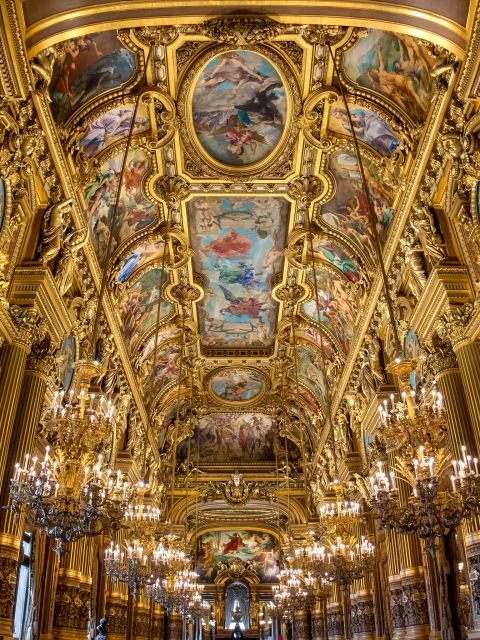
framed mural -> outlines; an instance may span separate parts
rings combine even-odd
[[[143,183],[147,175],[151,170],[151,155],[140,149],[136,149],[129,152],[125,169],[113,234],[111,249],[112,254],[119,245],[135,233],[151,224],[157,216],[157,208],[143,195]],[[85,188],[84,195],[91,236],[95,245],[100,263],[104,263],[108,244],[110,223],[113,212],[112,201],[114,201],[123,159],[123,152],[120,152],[102,164],[98,173],[92,183]]]
[[[278,304],[271,297],[271,280],[273,275],[281,270],[283,263],[283,249],[286,235],[289,204],[284,198],[241,197],[194,197],[188,204],[191,244],[194,251],[193,263],[195,271],[205,278],[205,295],[198,305],[201,340],[203,345],[216,348],[241,347],[268,347],[273,343]]]
[[[340,244],[328,238],[315,241],[313,249],[315,254],[322,258],[337,268],[354,284],[359,283],[362,277],[359,272],[352,259],[345,251]]]
[[[216,371],[213,375],[208,378],[208,386],[213,395],[222,402],[233,403],[249,403],[257,399],[260,394],[264,391],[265,384],[262,376],[254,369],[238,367],[230,367]]]
[[[79,108],[93,98],[110,90],[117,88],[132,78],[136,72],[137,64],[136,55],[126,47],[117,36],[117,32],[113,30],[89,34],[73,38],[59,44],[60,54],[55,64],[50,91],[52,112],[57,122],[63,122]]]
[[[332,227],[344,233],[364,252],[366,248],[370,259],[375,260],[375,253],[367,203],[364,193],[358,161],[354,152],[347,150],[334,152],[328,159],[327,167],[335,181],[336,187],[333,197],[327,202],[321,206],[320,211],[323,221]],[[374,162],[362,154],[362,161],[371,198],[377,221],[377,230],[381,243],[385,242],[392,217],[393,191],[384,185],[378,169]]]
[[[271,534],[249,530],[229,530],[227,531],[216,531],[203,534],[197,539],[196,550],[196,570],[202,581],[213,582],[222,563],[227,563],[235,558],[239,558],[245,562],[250,563],[253,569],[257,574],[261,582],[276,582],[279,571],[278,563],[279,557],[277,541]]]
[[[123,283],[127,281],[133,274],[136,271],[150,262],[160,260],[163,254],[163,248],[164,244],[161,239],[149,238],[148,240],[136,246],[132,252],[127,255],[118,268],[116,278],[118,282]]]
[[[431,71],[434,64],[434,58],[429,56],[427,50],[417,39],[410,35],[373,29],[369,29],[367,36],[359,39],[343,56],[343,62],[346,75],[360,86],[374,91],[388,98],[416,122],[424,121],[429,110],[434,90],[433,78]]]
[[[87,156],[92,157],[96,155],[109,146],[127,137],[131,124],[134,109],[133,106],[121,106],[114,108],[99,116],[88,125],[79,140],[80,147]],[[147,131],[150,127],[150,122],[148,110],[148,106],[144,103],[140,102],[137,112],[133,129],[133,135]]]
[[[191,113],[194,132],[204,153],[218,163],[230,167],[239,167],[257,164],[273,154],[284,133],[287,116],[287,104],[285,84],[272,62],[258,52],[243,50],[233,50],[221,53],[212,58],[201,71],[193,87]]]
[[[66,392],[69,389],[73,379],[74,370],[73,366],[76,360],[76,341],[75,336],[71,334],[65,338],[62,347],[59,362],[58,374],[60,385]]]
[[[161,287],[160,280],[161,268],[152,268],[142,274],[131,286],[127,291],[124,298],[120,304],[118,310],[122,324],[121,329],[127,348],[130,350],[155,323],[157,318],[157,309]],[[160,310],[160,320],[164,319],[172,310],[172,304],[162,299]],[[166,274],[162,273],[162,285],[166,280]]]
[[[201,464],[234,463],[275,462],[275,450],[279,447],[277,423],[269,416],[261,413],[211,413],[201,418],[199,424],[195,431],[190,444],[191,451],[196,451],[199,446]],[[188,443],[185,439],[178,446],[177,453],[178,459],[185,459],[187,455]]]
[[[383,118],[373,111],[352,103],[349,105],[354,131],[358,139],[364,142],[383,156],[388,157],[397,149],[400,143],[399,139],[390,126]],[[329,113],[328,125],[328,129],[333,133],[351,136],[351,128],[345,108],[343,100],[339,100],[331,106]]]
[[[320,312],[320,320],[337,339],[341,349],[344,354],[348,353],[349,348],[353,335],[357,312],[357,308],[354,295],[342,277],[333,273],[325,268],[320,267],[316,269],[318,300],[318,308]],[[313,299],[303,305],[303,311],[311,319],[318,323],[317,302]],[[316,291],[312,284],[312,292]],[[325,343],[325,337],[322,342]]]

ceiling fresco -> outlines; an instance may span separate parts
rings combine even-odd
[[[282,198],[224,197],[220,198],[196,197],[188,202],[191,244],[194,251],[193,267],[204,279],[205,296],[199,305],[199,321],[202,344],[214,347],[242,347],[255,346],[270,347],[273,341],[278,306],[271,296],[271,278],[282,269],[282,250],[285,245],[289,203]]]
[[[274,151],[283,134],[287,112],[287,108],[284,84],[278,72],[269,60],[255,52],[231,50],[218,55],[207,64],[201,73],[194,88],[192,100],[192,113],[194,128],[203,149],[220,163],[232,166],[239,166],[253,164],[263,160]]]
[[[423,122],[430,107],[433,91],[433,80],[431,71],[436,61],[428,55],[426,48],[410,35],[394,33],[371,29],[366,36],[353,45],[344,55],[343,59],[346,76],[362,87],[382,95],[401,109],[415,122]]]
[[[111,253],[123,242],[139,231],[150,225],[157,216],[157,207],[146,199],[141,187],[146,176],[151,170],[151,158],[143,149],[136,149],[129,152],[123,178],[119,202],[112,235],[111,248]],[[123,152],[119,152],[109,159],[104,161],[94,179],[85,189],[86,212],[92,237],[101,263],[105,260],[110,234],[110,224],[113,212],[113,206],[123,159]]]
[[[124,46],[117,36],[117,31],[106,31],[78,37],[62,42],[61,49],[61,54],[58,58],[52,81],[51,96],[52,112],[58,122],[62,122],[90,100],[97,96],[122,85],[135,76],[137,66],[135,53]]]
[[[251,28],[253,17],[240,17],[232,28],[199,20],[181,24],[97,29],[54,43],[58,51],[49,88],[48,115],[56,125],[81,200],[80,214],[90,233],[86,250],[100,282],[101,268],[107,268],[109,304],[125,371],[163,455],[168,455],[177,412],[184,426],[189,406],[194,415],[193,438],[181,441],[176,454],[185,461],[188,446],[201,452],[200,466],[263,464],[270,474],[277,458],[286,455],[277,407],[289,408],[285,422],[293,457],[300,458],[299,439],[292,435],[295,423],[307,422],[305,448],[313,457],[330,404],[336,402],[358,352],[359,327],[368,310],[369,296],[378,268],[367,204],[345,106],[339,91],[339,77],[345,87],[381,243],[387,253],[405,211],[409,180],[415,170],[419,145],[427,144],[432,122],[441,109],[438,79],[446,58],[440,46],[404,33],[340,25],[298,25],[264,18],[262,29]],[[202,543],[202,573],[212,580],[227,541],[207,535]],[[266,539],[257,541],[247,532],[239,546],[268,573],[274,565]],[[323,41],[328,36],[338,68],[338,76]],[[142,91],[132,131],[129,135],[137,92]],[[308,238],[312,224],[314,267]],[[115,202],[121,174],[121,188],[116,209]]]
[[[79,140],[79,144],[82,151],[89,157],[93,157],[111,145],[127,137],[129,132],[134,111],[133,106],[126,105],[112,108],[96,118],[86,127]],[[131,135],[135,135],[146,132],[150,127],[150,121],[147,104],[140,102],[135,118],[135,123]]]

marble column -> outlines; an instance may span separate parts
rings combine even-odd
[[[374,603],[373,591],[369,588],[357,591],[352,597],[352,636],[353,640],[373,640],[375,637],[375,626]]]
[[[0,470],[2,481],[0,488],[0,504],[5,505],[9,504],[9,491],[10,479],[16,461],[23,461],[26,453],[31,451],[37,430],[44,398],[47,378],[51,363],[44,345],[34,347],[29,355],[31,347],[27,339],[33,335],[22,333],[23,340],[10,345],[4,346],[0,360],[2,374],[0,382]],[[23,531],[23,517],[16,521],[9,510],[1,509],[0,514],[0,589],[4,595],[0,600],[0,637],[9,638],[12,632],[12,619],[17,570],[17,563]]]
[[[293,621],[294,631],[294,636],[295,640],[309,640],[310,635],[309,632],[309,625],[308,612],[305,610],[299,610],[295,612]]]
[[[337,594],[337,597],[332,601],[327,604],[327,622],[328,640],[344,640],[343,606],[341,599],[341,594]]]

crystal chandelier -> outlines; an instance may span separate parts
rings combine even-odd
[[[361,507],[359,503],[350,501],[343,499],[344,484],[336,480],[333,484],[336,499],[332,502],[324,502],[318,509],[319,526],[327,532],[333,532],[339,535],[352,530],[352,527],[360,521],[361,513]]]
[[[145,551],[145,550],[135,539],[131,544],[127,546],[125,551],[121,550],[120,545],[112,543],[105,551],[105,569],[106,575],[110,578],[118,581],[127,585],[130,592],[134,598],[138,598],[145,586],[153,583],[155,579],[154,574],[155,568],[151,558]]]
[[[429,446],[423,445],[417,448],[416,456],[411,460],[401,460],[399,467],[402,476],[413,488],[412,494],[405,502],[400,499],[395,472],[386,473],[381,462],[378,463],[378,469],[370,479],[372,498],[372,505],[383,527],[407,534],[417,533],[420,539],[425,540],[426,547],[433,555],[437,545],[437,541],[446,531],[455,527],[466,517],[478,512],[480,507],[480,479],[478,459],[467,455],[466,447],[462,446],[463,460],[450,462],[448,455]]]
[[[64,543],[98,535],[108,530],[117,530],[124,514],[128,487],[120,472],[114,473],[107,465],[100,451],[111,429],[114,406],[101,394],[88,393],[83,384],[78,395],[57,390],[45,415],[46,431],[53,433],[54,447],[47,447],[43,459],[27,454],[23,465],[16,463],[14,474],[10,481],[11,510],[17,518],[22,513],[29,525],[45,530],[46,535],[56,540],[56,551],[61,554]],[[79,363],[80,372],[88,381],[98,369],[95,364]]]

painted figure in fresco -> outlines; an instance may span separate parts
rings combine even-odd
[[[433,86],[430,73],[434,63],[434,59],[429,57],[424,47],[420,45],[416,39],[408,35],[379,31],[372,29],[365,38],[355,44],[345,55],[344,61],[347,74],[364,87],[371,88],[393,100],[397,105],[417,121],[423,120],[427,114],[433,91]]]
[[[211,73],[200,80],[199,85],[208,89],[213,88],[226,82],[233,84],[232,94],[237,95],[240,89],[245,83],[251,81],[261,83],[265,77],[248,64],[236,51],[229,51],[224,54],[219,64],[213,67]]]
[[[252,246],[252,242],[247,238],[240,235],[231,228],[225,235],[210,242],[206,247],[206,249],[211,251],[216,257],[216,264],[221,257],[234,258],[245,257],[248,253]]]
[[[135,68],[135,54],[124,47],[113,30],[70,39],[62,43],[60,54],[53,70],[52,79],[51,101],[53,114],[59,121],[63,121],[76,109],[93,97],[101,93],[118,86],[130,78]]]
[[[286,203],[280,198],[274,198],[269,201],[260,198],[242,197],[216,198],[198,197],[191,200],[188,205],[195,269],[206,276],[205,296],[199,305],[199,316],[203,344],[218,345],[223,342],[231,346],[251,346],[269,343],[272,339],[276,305],[270,295],[270,276],[281,269],[282,250],[285,239]]]
[[[360,282],[360,276],[350,257],[339,249],[337,246],[330,242],[322,242],[318,248],[333,265],[337,267],[346,275],[348,279],[355,283]]]
[[[225,555],[237,552],[239,548],[245,546],[245,544],[242,538],[236,531],[233,535],[228,535],[229,540],[224,546],[222,553]]]
[[[85,153],[90,156],[94,155],[113,142],[127,136],[130,128],[133,110],[130,106],[130,108],[115,108],[98,118],[88,126],[83,136],[80,140],[80,144]],[[137,114],[133,131],[136,133],[147,128],[149,121],[147,115]]]
[[[219,161],[232,166],[249,164],[261,160],[272,151],[281,137],[285,123],[286,98],[282,80],[270,62],[258,54],[248,51],[231,51],[217,56],[205,67],[194,89],[192,105],[194,126],[200,141],[207,152]]]
[[[384,120],[372,112],[360,108],[356,109],[351,109],[351,116],[355,134],[362,140],[378,151],[384,156],[389,156],[395,151],[399,144],[399,141],[389,126]],[[351,133],[347,112],[343,109],[337,108],[332,111],[332,116],[338,119],[346,133]]]

